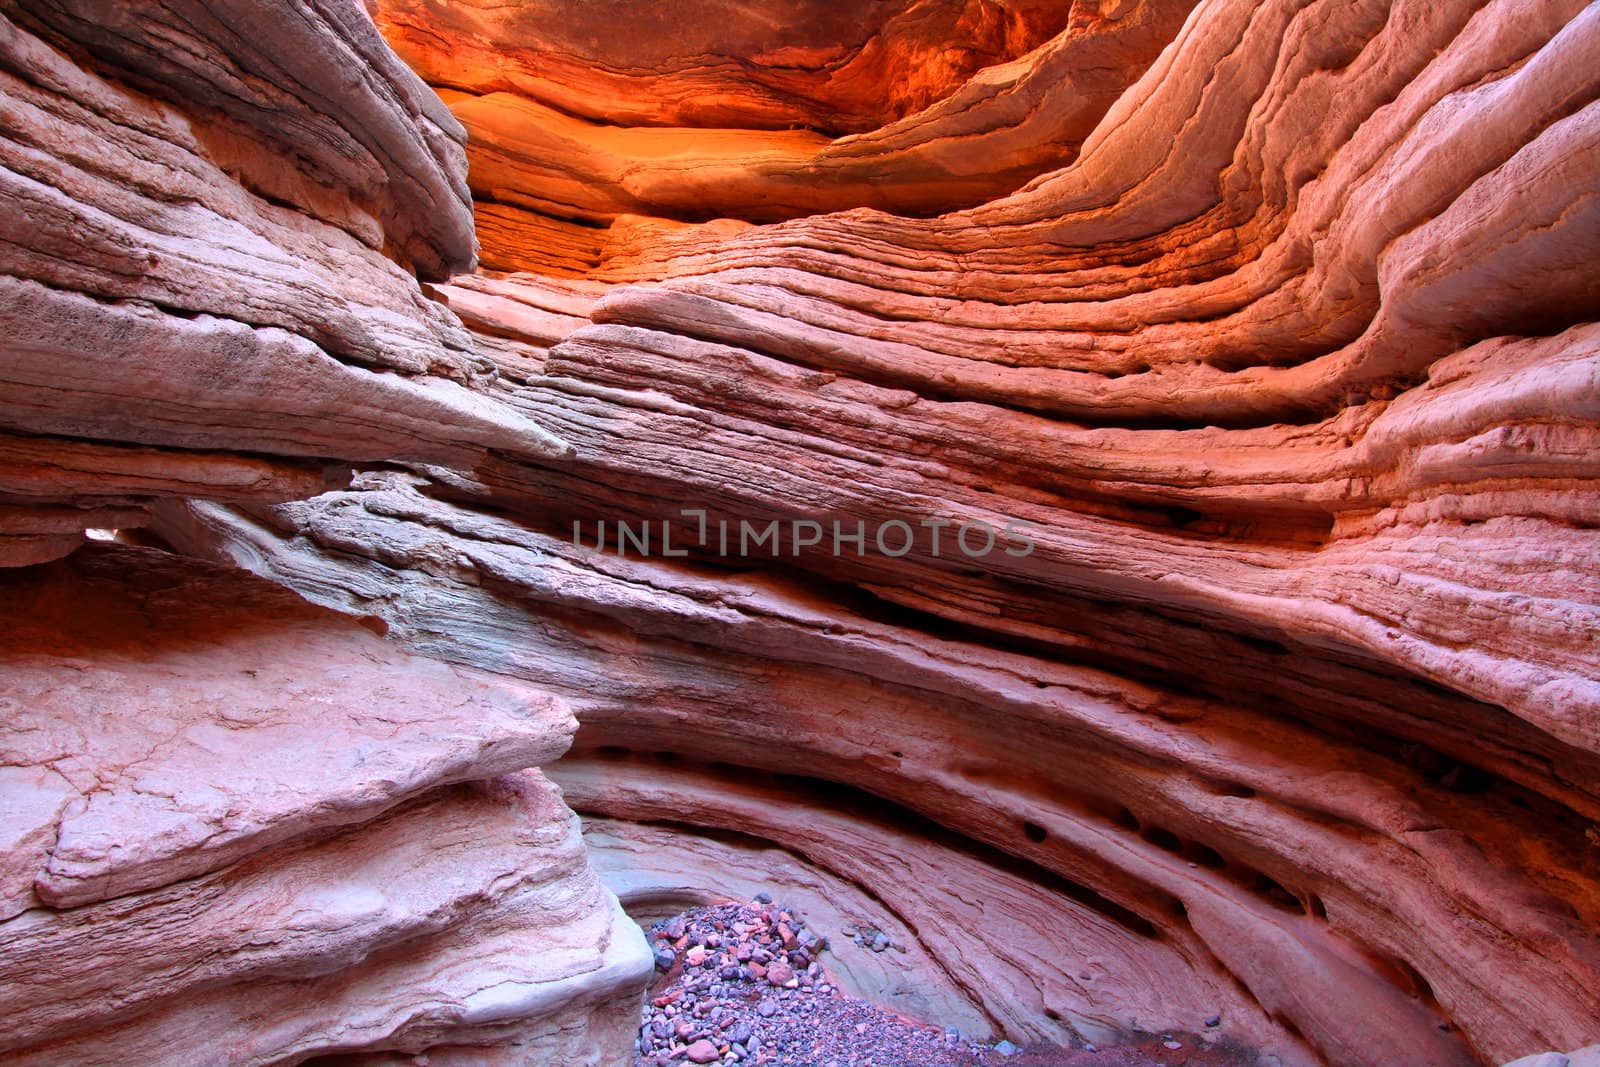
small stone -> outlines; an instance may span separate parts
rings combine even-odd
[[[654,950],[655,965],[657,970],[664,972],[670,969],[675,962],[676,956],[672,949],[661,946]]]
[[[1204,1025],[1209,1028],[1215,1028],[1221,1025],[1221,1016],[1215,1014],[1208,1017],[1204,1020]]]
[[[773,899],[769,893],[764,892],[760,892],[754,898],[756,902],[763,904],[771,904]]]
[[[741,1020],[737,1022],[728,1030],[727,1035],[730,1041],[739,1045],[743,1045],[747,1043],[752,1035],[752,1029],[749,1023]]]
[[[1009,1057],[1016,1055],[1021,1051],[1020,1048],[1008,1040],[1003,1040],[994,1045],[994,1050],[1002,1056]]]
[[[705,1064],[716,1062],[721,1056],[716,1046],[707,1040],[701,1039],[688,1046],[685,1054],[692,1063]]]
[[[697,945],[689,949],[685,956],[686,963],[690,966],[697,967],[702,965],[706,960],[708,953],[705,947]]]
[[[766,979],[771,985],[782,986],[793,980],[795,976],[793,968],[785,961],[775,961],[766,971]]]
[[[872,951],[880,953],[886,950],[891,944],[890,938],[886,934],[879,932],[873,940],[872,945]]]
[[[1096,1053],[1099,1051],[1096,1045],[1092,1044],[1085,1044],[1085,1051],[1092,1053]]]
[[[778,1010],[778,1006],[774,1001],[768,1000],[761,1000],[756,1008],[758,1015],[764,1018],[771,1018]]]
[[[1169,1050],[1180,1050],[1184,1047],[1180,1042],[1174,1041],[1167,1041],[1163,1043],[1163,1047]]]

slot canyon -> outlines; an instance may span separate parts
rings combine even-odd
[[[804,979],[1023,1063],[1183,1064],[1204,1051],[1267,1067],[1600,1066],[1600,1],[1525,0],[0,0],[0,1067],[645,1067],[685,1063],[923,1067],[929,1059],[791,1056],[686,1026],[658,1058],[643,1039],[675,951],[645,928],[691,909],[763,900],[826,939]]]

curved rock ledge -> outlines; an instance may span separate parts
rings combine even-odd
[[[752,574],[741,577],[573,548],[561,539],[379,481],[360,491],[280,507],[258,526],[216,507],[164,518],[160,528],[183,548],[218,552],[346,610],[380,611],[393,635],[421,652],[530,680],[568,698],[584,722],[585,746],[692,755],[699,760],[847,785],[1082,888],[1132,924],[1120,931],[1130,957],[1151,937],[1176,945],[1212,1001],[1229,994],[1238,1031],[1289,1061],[1473,1063],[1487,1049],[1554,1043],[1542,1034],[1585,1031],[1594,1015],[1593,979],[1600,967],[1592,854],[1592,755],[1565,750],[1567,788],[1529,777],[1525,785],[1484,758],[1495,735],[1485,732],[1476,752],[1429,747],[1425,724],[1471,722],[1498,732],[1498,743],[1513,751],[1511,720],[1486,706],[1407,682],[1380,668],[1319,659],[1315,646],[1226,648],[1227,697],[1171,692],[1180,664],[1194,686],[1222,686],[1217,647],[1209,660],[1188,660],[1176,626],[1140,635],[1165,648],[1166,683],[1145,682],[1106,669],[1117,653],[1100,648],[1101,667],[907,629],[908,616],[877,618],[843,606],[821,590]],[[763,835],[762,811],[786,811],[781,828],[765,830],[786,847],[826,820],[820,804],[738,805],[727,782],[645,786],[647,768],[629,766],[605,779],[606,789],[577,778],[575,803],[602,814],[666,819]],[[882,897],[900,909],[936,909],[927,878],[895,881]],[[874,851],[833,844],[833,865]],[[1128,1013],[1096,1025],[1131,1027],[1148,1023]],[[1283,714],[1287,692],[1306,702],[1296,717]],[[1188,1026],[1196,1003],[1168,1007]],[[1280,687],[1272,704],[1247,689]],[[1538,989],[1537,1001],[1518,1002],[1515,989]],[[1365,729],[1338,714],[1372,717]]]
[[[582,1054],[565,1030],[591,1019],[598,1035],[631,1030],[651,960],[645,942],[589,868],[575,817],[534,767],[564,752],[574,724],[564,704],[536,691],[405,654],[367,628],[248,575],[143,549],[103,545],[43,567],[1,572],[8,639],[0,664],[7,681],[0,737],[4,862],[0,867],[0,1064],[287,1064],[354,1050],[541,1041],[573,1048],[572,1064],[613,1063],[617,1042]]]
[[[1195,0],[1138,0],[1115,4],[933,3],[787,12],[788,5],[696,4],[709,10],[669,33],[627,6],[569,2],[441,8],[405,0],[385,0],[379,20],[404,56],[433,83],[469,134],[470,173],[486,267],[570,271],[566,248],[594,240],[600,260],[627,236],[600,233],[626,215],[685,221],[731,218],[763,223],[862,206],[925,216],[980,204],[1068,161],[1123,91],[1176,35]],[[808,33],[830,34],[829,48],[798,39]],[[870,32],[863,46],[850,37]]]
[[[178,2],[134,8],[71,2],[0,6],[0,91],[7,115],[0,162],[9,225],[0,252],[0,449],[25,461],[0,472],[0,565],[51,559],[78,545],[82,528],[143,526],[145,505],[164,495],[267,502],[305,496],[346,481],[350,463],[407,460],[471,467],[491,448],[560,452],[565,445],[479,390],[497,374],[456,318],[422,292],[413,271],[436,277],[472,266],[474,245],[459,128],[425,86],[391,54],[354,0],[329,0],[293,14],[279,4]],[[37,462],[54,466],[42,487]]]

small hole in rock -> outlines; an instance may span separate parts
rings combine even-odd
[[[1183,843],[1176,835],[1169,831],[1158,827],[1151,827],[1144,832],[1143,836],[1147,841],[1168,852],[1179,853],[1183,848]]]
[[[1253,888],[1256,893],[1277,907],[1289,911],[1304,912],[1304,906],[1298,897],[1283,886],[1265,874],[1257,873],[1255,879]]]

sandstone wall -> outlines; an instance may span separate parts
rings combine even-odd
[[[438,289],[518,387],[507,402],[572,443],[577,455],[555,462],[497,457],[470,477],[380,478],[312,503],[244,513],[196,507],[162,520],[176,542],[241,561],[330,603],[382,613],[409,647],[547,685],[572,702],[584,724],[566,780],[578,809],[601,816],[634,884],[688,893],[682,861],[738,831],[880,902],[878,918],[914,931],[930,994],[1008,1034],[1064,1040],[1126,1028],[1194,1027],[1209,1014],[1288,1063],[1477,1063],[1592,1042],[1600,1013],[1595,776],[1600,748],[1595,420],[1600,9],[1579,3],[1306,3],[1216,0],[1199,5],[1148,69],[1123,56],[1128,85],[1065,165],[969,209],[922,220],[862,209],[761,226],[619,219],[583,279],[482,275]],[[1027,523],[1031,554],[934,555],[925,533],[906,556],[821,546],[742,562],[691,542],[685,560],[602,557],[571,546],[574,520],[678,521],[682,507],[737,521]],[[971,900],[1002,930],[978,962],[945,938]],[[1063,37],[1014,67],[1022,85]]]
[[[428,462],[469,470],[494,450],[559,453],[567,446],[493,396],[498,372],[454,315],[423,292],[418,279],[472,268],[475,251],[460,128],[353,2],[104,4],[68,2],[0,4],[0,183],[5,192],[0,287],[0,825],[0,1064],[286,1064],[382,1051],[594,1065],[626,1064],[651,958],[642,936],[589,866],[577,819],[538,768],[566,751],[576,724],[564,702],[526,685],[410,655],[384,639],[381,620],[338,615],[238,570],[119,544],[79,548],[87,529],[137,531],[158,501],[272,502],[310,496],[349,481],[354,464]]]
[[[1213,0],[1039,7],[931,4],[828,39],[764,35],[731,18],[695,63],[648,62],[649,24],[589,50],[573,5],[375,5],[398,50],[443,92],[444,109],[378,47],[356,9],[317,3],[309,41],[366,56],[332,108],[282,39],[223,33],[238,6],[166,3],[198,54],[232,56],[249,78],[108,40],[75,3],[8,5],[4,179],[39,207],[0,254],[12,300],[0,380],[0,515],[16,562],[64,553],[84,526],[151,527],[165,546],[242,565],[341,612],[376,619],[405,652],[559,696],[583,724],[553,776],[590,825],[597,866],[641,910],[771,884],[895,935],[909,980],[841,944],[840,974],[864,994],[985,1033],[1066,1042],[1197,1026],[1208,1017],[1279,1064],[1477,1064],[1600,1040],[1600,320],[1600,5],[1562,0]],[[716,546],[717,522],[878,528],[896,519],[919,531],[907,553],[821,544],[738,559]],[[899,96],[887,92],[941,34],[973,42],[967,58]],[[1032,551],[968,556],[950,539],[978,523],[1026,528]],[[485,271],[439,279],[472,261],[457,119],[465,125]],[[655,552],[593,551],[600,519],[656,530]],[[449,792],[497,827],[506,784]],[[465,1016],[466,1040],[554,1040],[542,1023],[488,1034]],[[182,998],[138,1016],[150,1041],[189,1009]],[[662,556],[659,529],[671,519],[683,557]],[[362,808],[360,835],[403,821]],[[451,1044],[429,1021],[411,1044]],[[301,862],[275,841],[259,863]]]

